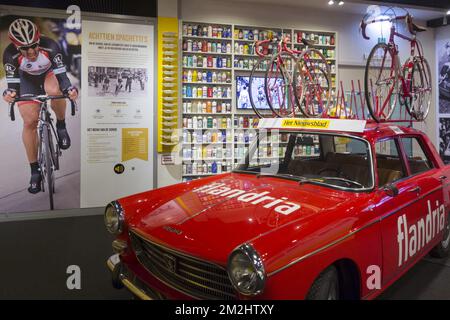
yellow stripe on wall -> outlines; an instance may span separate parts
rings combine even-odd
[[[157,107],[158,125],[158,153],[175,152],[178,140],[177,130],[178,126],[178,83],[179,79],[178,60],[178,32],[179,30],[177,18],[162,17],[158,17],[158,103]],[[174,71],[174,74],[169,76],[164,75],[164,71]],[[174,113],[164,113],[162,109],[166,109],[167,111],[174,110]],[[165,77],[174,78],[172,81],[164,80]],[[164,84],[169,85],[174,84],[174,87],[164,87]],[[167,51],[176,53],[168,56]],[[172,35],[174,35],[174,41],[170,42]],[[173,61],[168,61],[168,58],[173,58]],[[175,48],[170,48],[173,44]],[[174,105],[173,107],[166,105]]]

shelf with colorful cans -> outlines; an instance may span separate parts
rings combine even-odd
[[[243,157],[239,147],[249,147],[252,138],[260,131],[252,113],[235,109],[234,82],[235,75],[247,75],[259,58],[254,52],[254,41],[284,36],[290,39],[292,49],[306,48],[300,39],[304,38],[314,42],[313,46],[324,54],[330,67],[333,89],[337,86],[337,36],[336,32],[298,30],[291,28],[286,29],[200,22],[183,22],[181,27],[182,39],[182,75],[183,90],[180,94],[183,100],[183,148],[192,154],[192,148],[197,146],[196,153],[201,147],[222,147],[221,151],[210,150],[215,157],[202,157],[191,157],[183,157],[183,180],[189,180],[218,173],[231,171]],[[280,135],[268,132],[268,138],[259,142],[259,146],[275,146],[275,152],[279,153],[280,148],[285,148],[287,140]],[[278,162],[278,158],[269,147],[269,157],[266,149],[258,150],[256,163]],[[310,146],[310,150],[304,149],[295,151],[295,155],[306,156],[313,156],[315,148]],[[276,47],[268,48],[268,54],[275,52]],[[258,73],[264,74],[266,68],[262,66]],[[317,57],[312,57],[313,61],[321,62]],[[222,159],[225,152],[228,156],[226,160]],[[193,88],[197,89],[194,97]],[[194,129],[194,122],[198,123]],[[198,127],[201,120],[201,128]],[[195,161],[196,167],[192,166]]]

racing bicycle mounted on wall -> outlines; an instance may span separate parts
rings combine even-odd
[[[252,90],[254,81],[258,73],[264,72],[265,85],[264,85],[266,100],[273,114],[278,117],[294,117],[299,114],[308,117],[320,117],[326,115],[330,105],[332,84],[331,86],[330,68],[325,57],[320,50],[308,47],[315,44],[310,41],[302,38],[302,43],[307,47],[302,51],[289,48],[290,38],[282,36],[279,41],[275,38],[258,41],[254,44],[256,53],[260,58],[252,69],[249,81],[250,102],[256,114],[261,118],[268,115],[259,112],[254,103]],[[275,48],[273,53],[270,47]]]
[[[54,126],[49,107],[50,100],[63,99],[69,99],[71,103],[71,115],[74,116],[75,114],[76,105],[74,101],[70,100],[67,94],[54,96],[44,95],[40,95],[16,98],[10,106],[10,117],[13,122],[15,119],[14,106],[16,102],[27,101],[38,101],[40,104],[40,109],[37,128],[39,140],[38,147],[38,162],[42,178],[42,184],[41,189],[44,193],[46,185],[49,196],[50,210],[54,210],[54,202],[53,195],[55,192],[55,171],[59,170],[59,158],[61,154],[58,137]]]
[[[391,22],[390,34],[388,43],[378,43],[372,48],[367,61],[364,80],[366,102],[370,113],[374,120],[378,122],[390,119],[394,112],[397,103],[404,105],[412,118],[418,121],[422,121],[427,117],[431,103],[432,95],[432,81],[431,70],[428,62],[423,55],[423,47],[416,38],[417,32],[422,32],[427,30],[415,24],[410,13],[400,16],[382,16],[368,20],[364,17],[361,23],[362,34],[365,39],[370,39],[366,33],[367,25],[380,22]],[[410,42],[411,53],[404,65],[400,64],[398,47],[395,42],[395,36]],[[409,37],[396,31],[396,25],[397,21],[405,21],[409,31],[413,36]]]

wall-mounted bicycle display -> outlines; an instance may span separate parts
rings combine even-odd
[[[382,16],[368,19],[364,17],[361,23],[362,34],[365,39],[370,39],[366,34],[366,27],[370,24],[387,22],[391,23],[390,34],[388,43],[379,43],[374,46],[369,55],[366,66],[364,83],[366,102],[370,113],[375,121],[379,122],[391,119],[397,105],[405,106],[408,112],[414,120],[422,121],[427,117],[431,103],[432,93],[432,83],[431,70],[428,62],[424,57],[422,44],[416,39],[416,33],[426,31],[426,29],[414,23],[411,15],[407,12],[402,15],[396,15],[394,10],[390,7]],[[400,63],[398,46],[395,42],[396,37],[409,41],[411,50],[410,55],[404,64]],[[398,33],[396,24],[400,21],[405,21],[411,36]]]

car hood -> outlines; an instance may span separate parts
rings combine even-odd
[[[166,201],[160,201],[159,205],[131,218],[129,224],[130,229],[151,240],[189,254],[222,263],[229,253],[240,244],[254,241],[262,237],[266,237],[272,232],[294,222],[302,224],[319,217],[326,219],[325,215],[329,212],[335,212],[340,207],[348,206],[348,202],[355,201],[354,193],[346,192],[311,184],[299,184],[298,182],[279,178],[265,177],[260,177],[250,174],[241,174],[234,173],[209,180],[205,184],[186,190],[186,188]]]

